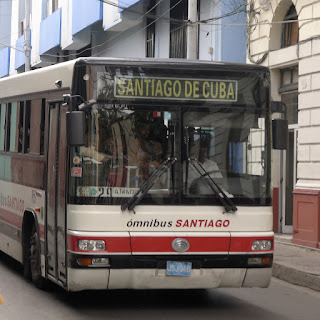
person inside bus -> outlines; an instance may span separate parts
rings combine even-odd
[[[197,161],[201,164],[199,166],[196,161],[188,164],[188,173],[186,173],[188,176],[187,180],[188,182],[188,189],[191,194],[197,193],[198,194],[211,194],[211,190],[203,179],[209,179],[205,177],[200,177],[203,175],[209,175],[215,182],[218,179],[222,179],[223,177],[220,170],[218,165],[214,160],[210,159],[209,153],[210,149],[209,145],[201,141],[200,144]],[[200,174],[196,168],[202,173]]]
[[[158,168],[161,163],[163,153],[163,149],[161,143],[152,139],[150,123],[146,123],[141,129],[139,136],[137,137],[137,141],[138,147],[137,156],[139,172],[139,180],[146,180],[150,175],[151,168]]]

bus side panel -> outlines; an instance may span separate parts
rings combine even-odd
[[[36,215],[36,219],[38,224],[41,244],[42,254],[44,254],[43,247],[44,249],[44,208],[45,194],[44,190],[29,187],[9,182],[2,181],[0,187],[0,250],[11,256],[20,262],[22,262],[22,231],[23,217],[27,210]]]

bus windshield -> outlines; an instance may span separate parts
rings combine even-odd
[[[71,195],[74,202],[113,204],[121,205],[137,192],[139,188],[166,159],[178,159],[175,163],[158,173],[153,185],[148,191],[141,203],[150,204],[220,204],[206,180],[212,178],[235,204],[262,204],[268,202],[269,192],[266,139],[268,123],[268,117],[264,114],[226,108],[182,107],[180,113],[176,107],[165,108],[155,106],[152,112],[139,105],[96,105],[91,112],[87,114],[88,142],[86,146],[72,148],[71,161]]]
[[[258,85],[260,77],[252,78],[241,77],[235,85],[232,80],[224,81],[230,93],[230,101],[187,101],[179,98],[165,101],[143,97],[126,99],[116,97],[116,77],[110,70],[104,74],[104,80],[107,85],[101,86],[98,81],[92,81],[92,87],[87,85],[86,98],[98,101],[86,113],[87,135],[87,145],[70,149],[69,202],[75,204],[99,204],[123,206],[140,190],[146,187],[146,181],[152,182],[139,200],[139,205],[222,205],[221,197],[229,199],[234,207],[240,205],[270,205],[270,178],[269,111],[261,106],[267,102],[260,99],[267,96],[267,89],[262,90]],[[175,90],[173,81],[169,82],[162,77],[159,83],[168,89]],[[120,82],[118,94],[126,93],[124,82]],[[181,79],[180,87],[187,86]],[[210,88],[210,83],[201,86]],[[86,78],[90,77],[86,68]],[[170,164],[163,167],[166,160]],[[140,88],[143,93],[143,82]]]

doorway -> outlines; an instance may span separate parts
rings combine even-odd
[[[66,153],[67,149],[66,144],[66,114],[67,108],[62,106],[60,102],[49,104],[49,134],[48,165],[47,188],[47,220],[46,224],[47,250],[47,274],[63,285],[66,285],[66,210],[66,205],[65,201],[66,191]]]
[[[293,193],[296,183],[297,153],[298,131],[298,97],[297,82],[294,81],[297,79],[297,68],[290,68],[281,71],[282,79],[281,78],[282,86],[279,90],[281,94],[281,101],[286,104],[286,108],[285,117],[288,121],[287,146],[287,150],[282,152],[281,161],[281,168],[280,187],[281,193],[280,221],[281,233],[292,233],[293,229]],[[283,81],[287,82],[284,85]]]

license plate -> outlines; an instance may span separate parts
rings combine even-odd
[[[167,265],[166,272],[167,275],[180,276],[189,276],[191,275],[192,263],[190,262],[181,262],[167,261]]]

